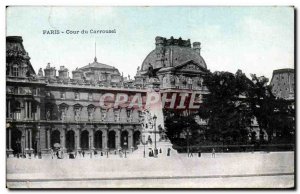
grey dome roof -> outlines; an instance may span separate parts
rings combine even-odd
[[[168,54],[164,57],[164,61],[167,62],[172,60],[173,67],[175,67],[184,63],[187,61],[192,60],[201,66],[206,69],[208,67],[207,66],[202,56],[190,47],[184,47],[176,45],[169,45],[171,46],[166,46],[164,47],[165,51],[165,53],[171,53],[171,49],[172,51],[172,55]],[[156,63],[157,54],[156,53],[156,49],[154,49],[154,50],[150,52],[146,58],[144,60],[142,64],[141,70],[146,72],[151,64],[154,70],[161,67]]]

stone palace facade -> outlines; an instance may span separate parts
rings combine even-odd
[[[108,153],[117,149],[126,149],[134,151],[139,143],[143,132],[143,113],[141,109],[119,107],[103,108],[99,105],[99,99],[106,93],[123,93],[131,97],[137,94],[145,97],[149,88],[159,89],[166,102],[170,103],[169,99],[184,92],[188,94],[196,93],[198,98],[204,93],[208,92],[203,83],[203,76],[207,71],[207,66],[200,53],[200,43],[195,41],[192,45],[190,40],[156,37],[154,50],[150,52],[138,69],[134,79],[129,79],[120,74],[119,70],[112,66],[100,63],[95,56],[92,63],[72,71],[72,79],[68,69],[62,65],[58,71],[48,63],[46,67],[35,72],[30,62],[30,58],[23,45],[23,37],[11,36],[6,38],[6,121],[7,155],[11,156],[20,153],[27,155],[35,154],[46,155],[59,144],[64,152],[77,153],[82,151],[95,153],[104,151]]]

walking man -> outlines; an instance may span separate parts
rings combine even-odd
[[[212,152],[212,158],[215,158],[215,149],[213,147]]]

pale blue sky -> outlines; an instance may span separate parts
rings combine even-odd
[[[72,71],[77,67],[81,67],[93,61],[94,55],[94,41],[97,41],[97,57],[99,62],[115,66],[126,75],[135,75],[137,67],[141,65],[147,55],[155,46],[154,42],[156,36],[170,37],[188,39],[201,42],[202,46],[201,54],[204,58],[210,71],[225,71],[236,72],[239,68],[248,75],[252,73],[259,75],[264,75],[270,78],[274,69],[283,68],[293,68],[294,64],[294,11],[292,7],[9,7],[7,11],[7,36],[15,35],[23,37],[25,49],[29,52],[32,64],[36,71],[41,67],[45,67],[48,61],[58,69],[62,64]],[[56,35],[43,35],[42,31],[52,29],[64,30],[117,29],[117,34],[80,35],[68,35],[64,34]]]

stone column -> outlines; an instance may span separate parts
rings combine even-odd
[[[28,130],[29,138],[29,149],[32,150],[33,150],[32,145],[32,129],[30,129]]]
[[[25,150],[28,150],[28,145],[29,147],[28,140],[28,129],[25,129]]]
[[[40,137],[40,135],[41,131],[40,133],[41,128],[39,125],[38,128],[36,135],[36,147],[38,155],[40,151],[41,152]]]
[[[27,106],[28,108],[27,101],[23,102],[25,103],[25,109],[24,114],[24,118],[27,119],[27,110],[28,110]]]
[[[91,128],[90,131],[89,135],[90,137],[89,148],[92,150],[96,149],[94,147],[94,128]]]
[[[130,131],[129,129],[128,138],[128,149],[131,149],[132,151],[133,145],[133,129],[131,129]]]
[[[102,136],[102,149],[107,149],[108,147],[108,142],[107,137],[108,133],[107,130],[103,130],[102,133],[103,131]]]
[[[37,105],[36,116],[36,120],[40,120],[40,105]]]
[[[11,145],[11,128],[9,128],[8,131],[8,137],[9,135],[8,140],[8,150],[11,151],[12,150]]]
[[[47,131],[47,136],[46,134],[47,138],[47,148],[50,149],[51,147],[51,143],[50,140],[51,142],[50,138],[51,132],[50,134],[51,130],[50,129],[46,129]]]
[[[120,140],[121,136],[120,129],[117,129],[116,132],[116,138],[115,136],[116,140],[116,149],[119,149],[120,147]]]
[[[76,141],[77,145],[77,150],[81,150],[80,142],[81,130],[79,127],[77,130],[77,137]]]
[[[64,147],[66,147],[65,144],[66,146],[65,139],[66,139],[65,128],[62,128],[60,132],[61,133],[60,138],[61,145],[63,150],[67,149]]]
[[[25,153],[26,145],[25,141],[26,143],[26,132],[24,127],[22,130],[21,146],[21,151],[24,156]]]
[[[28,107],[29,105],[29,108],[28,115],[29,113],[28,118],[32,119],[30,118],[32,118],[31,105],[31,101],[27,102],[29,103]]]
[[[10,104],[10,100],[8,100],[8,117],[9,119],[11,115]]]

